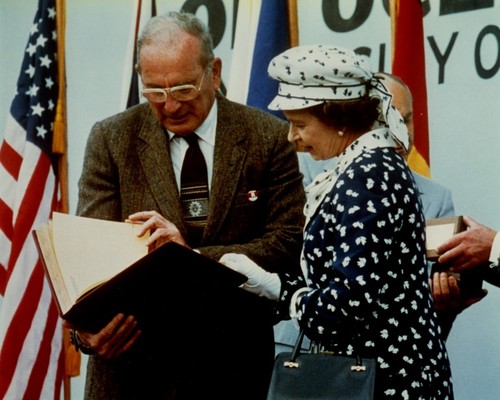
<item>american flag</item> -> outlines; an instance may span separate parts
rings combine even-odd
[[[61,323],[33,240],[32,231],[48,220],[52,211],[58,208],[59,183],[57,177],[57,160],[52,154],[53,128],[58,97],[58,80],[55,0],[39,0],[37,12],[30,33],[17,85],[17,90],[6,122],[3,141],[0,148],[0,293],[4,296],[0,311],[0,399],[59,399],[63,373],[62,332]]]

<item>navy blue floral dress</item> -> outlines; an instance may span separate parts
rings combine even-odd
[[[308,187],[308,205],[305,209],[307,220],[304,236],[304,247],[301,260],[307,286],[301,278],[290,276],[282,277],[282,305],[290,305],[292,317],[296,317],[310,339],[339,354],[353,354],[354,348],[363,355],[377,359],[376,386],[376,399],[433,399],[440,400],[453,399],[450,365],[433,306],[429,285],[425,251],[424,217],[413,178],[405,162],[396,152],[386,129],[378,129],[362,136],[341,155],[334,170],[321,175]]]

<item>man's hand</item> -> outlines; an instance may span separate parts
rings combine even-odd
[[[434,307],[437,312],[453,312],[457,314],[464,310],[466,308],[479,301],[487,295],[487,290],[483,289],[483,297],[465,298],[463,297],[457,281],[454,276],[450,275],[446,272],[434,272],[430,280],[430,285],[434,301]]]
[[[141,333],[137,328],[137,322],[132,315],[127,317],[122,314],[117,314],[101,331],[96,334],[78,329],[77,330],[80,342],[93,351],[98,355],[105,360],[109,360],[116,357],[125,352],[134,344]],[[76,328],[67,322],[64,322],[64,326],[69,328],[76,329]]]
[[[144,211],[142,212],[138,212],[130,215],[126,221],[136,223],[142,222],[142,229],[138,234],[138,236],[143,236],[149,229],[151,233],[150,237],[147,242],[150,251],[153,250],[163,244],[169,242],[175,242],[185,247],[189,247],[176,226],[156,211]]]
[[[455,271],[459,271],[471,268],[488,263],[492,246],[496,233],[496,231],[478,223],[465,215],[462,220],[469,228],[465,231],[455,235],[437,249],[439,255],[438,263],[447,266]]]

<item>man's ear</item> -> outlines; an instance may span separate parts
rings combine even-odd
[[[221,82],[222,60],[219,58],[215,58],[212,63],[212,81],[215,92],[219,89]]]

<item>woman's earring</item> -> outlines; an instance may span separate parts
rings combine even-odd
[[[341,130],[338,131],[338,136],[342,137],[344,134],[345,133]]]

